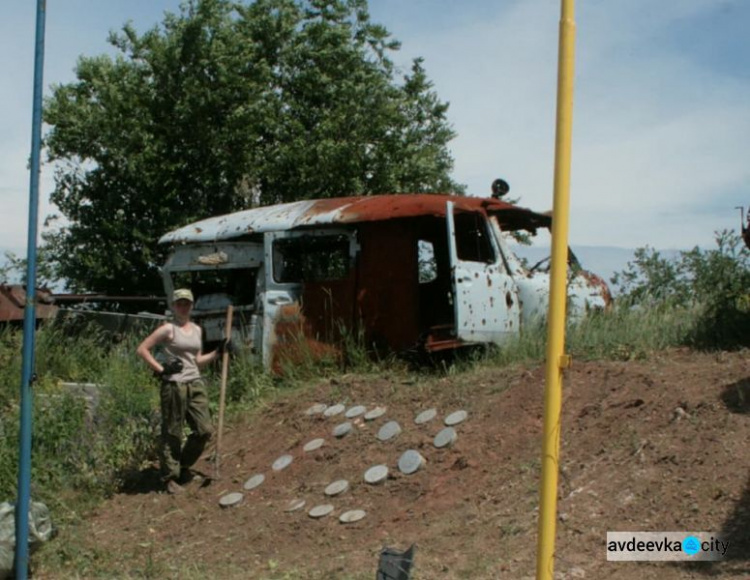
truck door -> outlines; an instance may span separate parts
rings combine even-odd
[[[343,326],[349,329],[354,319],[355,278],[353,264],[358,248],[354,233],[346,230],[320,230],[285,232],[271,232],[264,234],[265,270],[265,289],[263,301],[263,361],[266,368],[275,368],[278,364],[279,354],[286,350],[287,360],[296,356],[325,355],[333,350],[327,345],[334,341]],[[306,345],[299,344],[304,336]]]
[[[446,214],[454,307],[456,336],[468,342],[491,342],[499,344],[519,333],[520,309],[517,287],[506,269],[498,247],[489,230],[485,216],[479,212],[456,212],[453,202],[447,202]]]
[[[272,369],[274,353],[278,341],[276,324],[282,317],[282,309],[286,309],[286,315],[290,316],[295,307],[299,308],[299,299],[301,287],[301,283],[292,283],[286,282],[278,276],[274,276],[274,241],[288,236],[288,232],[266,232],[264,236],[264,290],[261,297],[262,309],[262,356],[263,364],[266,369]]]

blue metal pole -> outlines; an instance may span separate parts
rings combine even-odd
[[[41,144],[43,77],[46,0],[37,0],[37,11],[34,78],[29,217],[27,245],[26,301],[24,318],[20,416],[19,447],[18,496],[16,506],[16,523],[15,570],[17,580],[26,580],[29,566],[28,547],[31,470],[32,403],[31,382],[33,375],[36,319],[35,302],[38,206]]]

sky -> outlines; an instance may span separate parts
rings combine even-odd
[[[697,246],[712,248],[715,231],[740,227],[739,206],[750,206],[750,6],[750,0],[681,0],[674,2],[647,0],[579,0],[576,4],[576,60],[571,195],[570,245],[625,248],[688,249]],[[468,195],[489,196],[492,179],[503,176],[522,205],[541,211],[552,209],[559,0],[369,0],[372,20],[384,25],[402,45],[392,59],[407,72],[412,58],[420,57],[439,97],[450,104],[448,118],[458,135],[450,147],[455,160],[454,179],[467,185]],[[27,239],[36,2],[29,0],[8,5],[0,22],[0,182],[0,253],[9,250],[25,256]],[[178,11],[180,0],[47,0],[44,87],[74,81],[77,57],[113,53],[106,36],[130,20],[141,33],[161,21],[165,11]],[[44,165],[41,178],[39,229],[46,215],[55,211],[47,199],[53,187],[53,167]]]

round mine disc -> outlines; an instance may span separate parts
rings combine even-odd
[[[366,483],[373,484],[377,484],[383,482],[387,478],[388,474],[388,469],[386,465],[377,465],[370,468],[365,472],[364,477]]]
[[[290,465],[293,461],[293,457],[290,455],[284,455],[280,457],[273,463],[272,468],[275,471],[280,471],[284,469]]]
[[[308,515],[313,518],[321,518],[326,516],[333,512],[334,506],[330,504],[323,504],[313,507],[308,513]]]
[[[337,438],[341,438],[348,434],[352,430],[352,426],[351,422],[346,422],[338,425],[333,429],[333,435]]]
[[[401,433],[401,428],[399,424],[395,421],[390,421],[382,426],[379,431],[377,436],[379,440],[383,441],[387,441],[395,437]]]
[[[367,421],[371,421],[378,418],[382,416],[386,413],[386,407],[377,407],[365,413],[364,418]]]
[[[466,411],[462,410],[459,410],[447,416],[444,421],[445,425],[450,426],[456,425],[466,420],[468,415]]]
[[[342,493],[347,490],[349,486],[349,482],[346,480],[339,480],[332,483],[326,487],[324,493],[329,496],[333,496],[338,495]]]
[[[366,516],[366,512],[363,510],[351,510],[344,513],[339,517],[339,521],[344,524],[356,522],[362,520]]]
[[[420,425],[428,422],[435,418],[437,414],[437,410],[433,408],[419,413],[415,419],[415,423]]]
[[[327,405],[319,403],[313,405],[306,410],[305,415],[314,415],[321,414],[327,409]]]
[[[367,409],[363,405],[359,405],[351,407],[347,410],[345,414],[346,418],[354,418],[364,414]]]
[[[318,449],[323,446],[325,440],[321,438],[317,438],[310,441],[304,445],[303,450],[306,452],[310,452]]]
[[[323,413],[325,417],[331,417],[341,413],[345,410],[345,406],[342,404],[337,404],[327,408]]]
[[[300,509],[305,505],[306,501],[303,499],[294,499],[289,501],[286,505],[284,509],[285,512],[291,512],[296,511]]]
[[[405,474],[412,474],[419,470],[426,460],[415,450],[409,449],[399,458],[398,465],[400,471]]]
[[[243,488],[248,491],[252,490],[260,486],[264,481],[266,477],[262,474],[258,474],[251,477],[244,483]]]
[[[434,446],[438,448],[450,447],[454,444],[457,438],[457,434],[455,430],[451,427],[446,427],[437,434],[434,439]]]
[[[237,506],[241,502],[243,498],[243,494],[238,492],[234,492],[225,495],[220,498],[219,501],[220,506],[224,508],[233,507]]]

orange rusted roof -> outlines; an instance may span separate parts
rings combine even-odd
[[[256,208],[207,219],[182,227],[163,236],[159,243],[206,242],[230,239],[257,233],[288,230],[313,226],[366,222],[422,216],[444,216],[446,212],[446,202],[451,201],[457,211],[488,211],[495,213],[507,211],[514,214],[527,216],[532,223],[535,218],[546,218],[530,211],[496,199],[434,194],[394,194],[385,195],[337,198],[301,201]]]

